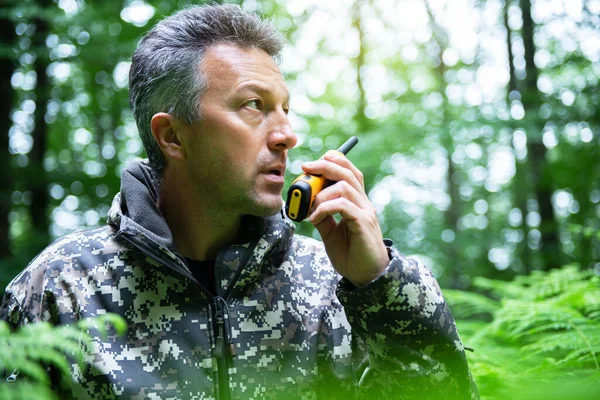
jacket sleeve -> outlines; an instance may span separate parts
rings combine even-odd
[[[58,270],[50,268],[53,262],[54,247],[50,246],[32,260],[30,264],[13,279],[6,288],[0,306],[0,320],[6,320],[13,329],[26,324],[42,322],[58,323],[57,316],[57,304],[52,291],[54,284],[53,280],[59,275]],[[63,265],[61,261],[54,261],[55,266]]]
[[[23,270],[6,288],[0,306],[0,320],[6,321],[13,330],[25,324],[38,322],[42,322],[43,312],[41,312],[43,292],[38,291],[35,282],[30,281],[31,275],[30,270]]]
[[[458,334],[455,322],[445,301],[438,284],[430,270],[416,261],[400,255],[395,249],[388,247],[391,260],[383,275],[363,287],[357,288],[344,278],[338,284],[337,295],[344,308],[353,331],[366,345],[368,352],[368,366],[360,378],[359,387],[363,398],[410,399],[465,399],[479,399],[478,393],[469,371],[462,343]]]
[[[21,325],[21,319],[20,306],[18,302],[12,294],[7,288],[3,296],[2,300],[0,304],[0,320],[7,322],[11,328],[15,328]]]

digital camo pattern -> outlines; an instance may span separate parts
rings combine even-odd
[[[458,334],[455,323],[432,272],[417,261],[403,257],[394,248],[390,248],[391,262],[383,276],[372,282],[366,287],[355,289],[352,284],[343,279],[338,286],[337,294],[345,309],[346,314],[355,334],[364,339],[369,350],[369,367],[362,379],[362,388],[374,396],[393,397],[392,393],[402,392],[402,399],[443,398],[465,398],[465,394],[471,393],[471,398],[478,399],[478,392],[468,369],[463,346]]]
[[[233,399],[350,399],[354,398],[459,399],[478,398],[473,390],[460,338],[437,283],[428,269],[390,249],[391,261],[384,275],[359,290],[335,273],[320,242],[293,234],[293,224],[279,216],[263,219],[249,218],[237,243],[219,253],[216,264],[218,294],[225,298],[228,307],[225,323],[228,341],[235,347],[236,357],[220,352],[215,335],[214,300],[193,278],[184,262],[173,253],[165,236],[147,232],[161,221],[133,219],[140,210],[131,209],[153,200],[149,182],[134,168],[113,205],[107,227],[64,236],[45,250],[8,286],[0,310],[0,317],[16,325],[41,321],[64,324],[110,312],[124,316],[129,327],[125,337],[110,336],[104,343],[97,337],[87,362],[91,368],[83,371],[73,364],[73,377],[79,384],[74,398],[191,399],[214,399],[225,392]],[[131,201],[134,190],[136,202]]]

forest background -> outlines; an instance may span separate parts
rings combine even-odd
[[[600,81],[600,0],[338,0],[334,1],[250,0],[234,2],[273,20],[289,39],[280,65],[292,95],[290,118],[299,138],[298,147],[291,151],[286,182],[301,172],[300,164],[340,145],[348,136],[357,135],[360,141],[349,157],[364,173],[368,194],[378,211],[383,232],[405,254],[420,259],[433,270],[450,301],[466,345],[476,348],[468,358],[485,397],[503,396],[518,390],[531,396],[531,390],[559,398],[564,379],[581,391],[581,398],[598,389],[600,338]],[[113,197],[119,190],[121,168],[130,160],[145,157],[127,101],[128,69],[137,41],[156,21],[195,1],[4,0],[0,7],[0,172],[0,256],[0,285],[2,289],[47,244],[66,233],[102,225]],[[306,222],[297,231],[310,236],[319,236]],[[560,382],[541,389],[543,382]]]

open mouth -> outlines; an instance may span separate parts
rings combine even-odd
[[[272,174],[279,176],[283,175],[282,174],[281,171],[277,170],[270,170],[269,173]]]

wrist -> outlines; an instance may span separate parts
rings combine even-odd
[[[385,271],[391,259],[391,253],[387,247],[383,247],[383,252],[380,252],[380,256],[374,267],[370,270],[361,272],[361,274],[357,274],[356,276],[348,277],[347,278],[352,284],[358,288],[366,285],[380,277]]]

